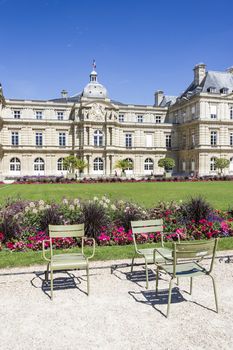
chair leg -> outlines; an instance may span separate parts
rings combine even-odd
[[[145,263],[146,280],[146,288],[147,290],[149,286],[148,277],[148,269],[147,260]]]
[[[49,268],[49,262],[47,265],[47,268],[45,272],[45,283],[48,284]]]
[[[159,269],[157,266],[156,275],[156,295],[158,293],[158,289],[159,275]]]
[[[190,296],[192,294],[193,280],[192,276],[190,279]]]
[[[167,313],[167,317],[168,319],[170,308],[171,299],[172,287],[173,279],[171,278],[169,285],[169,293],[168,298]]]
[[[51,289],[51,300],[53,300],[53,271],[51,268],[50,275],[50,280],[51,282],[50,281]]]
[[[218,304],[217,293],[216,286],[213,276],[209,275],[211,277],[213,284],[215,298],[216,310],[217,314],[218,312]]]
[[[87,294],[88,296],[90,291],[89,282],[89,267],[88,265],[86,270],[87,276]]]
[[[131,274],[133,272],[133,268],[135,256],[135,254],[133,258],[132,257],[131,270]]]
[[[177,276],[177,286],[179,286],[179,278]]]

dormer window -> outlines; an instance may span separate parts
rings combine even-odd
[[[220,89],[220,93],[224,94],[228,94],[229,89],[224,87]]]
[[[212,87],[208,87],[207,90],[207,92],[212,93],[216,93],[216,88],[211,86]]]

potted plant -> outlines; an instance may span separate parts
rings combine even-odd
[[[158,166],[164,168],[164,175],[166,178],[171,177],[172,173],[172,169],[175,167],[175,163],[174,159],[166,157],[161,159],[158,162]]]

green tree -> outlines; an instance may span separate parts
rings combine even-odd
[[[216,157],[215,162],[216,167],[221,175],[222,175],[223,171],[223,169],[228,168],[230,163],[230,161],[228,159],[224,158],[217,158]]]
[[[78,163],[78,158],[76,156],[72,155],[65,157],[63,163],[65,167],[68,171],[68,172],[72,174],[73,173],[75,172],[75,169],[77,169]]]
[[[174,159],[165,157],[165,158],[160,159],[158,162],[158,166],[164,168],[165,172],[166,172],[173,169],[175,167],[175,163]]]
[[[125,173],[123,172],[127,169],[133,169],[133,165],[132,162],[129,161],[125,159],[123,159],[125,160],[121,159],[119,160],[115,163],[115,167],[116,169],[120,169],[122,174],[123,173]]]
[[[76,167],[79,171],[79,175],[81,175],[81,174],[87,166],[88,165],[85,161],[81,159],[77,159],[77,163]]]

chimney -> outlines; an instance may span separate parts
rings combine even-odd
[[[162,101],[164,96],[164,92],[160,90],[156,91],[154,94],[155,98],[155,102],[154,106],[160,106],[160,105]]]
[[[227,67],[226,72],[233,74],[233,66],[232,66],[228,68]]]
[[[202,63],[195,65],[194,70],[193,68],[194,72],[194,81],[195,85],[200,85],[200,84],[204,78],[206,73],[206,65]]]
[[[63,89],[61,92],[61,94],[62,98],[63,98],[67,99],[68,95],[68,92],[67,91]]]

